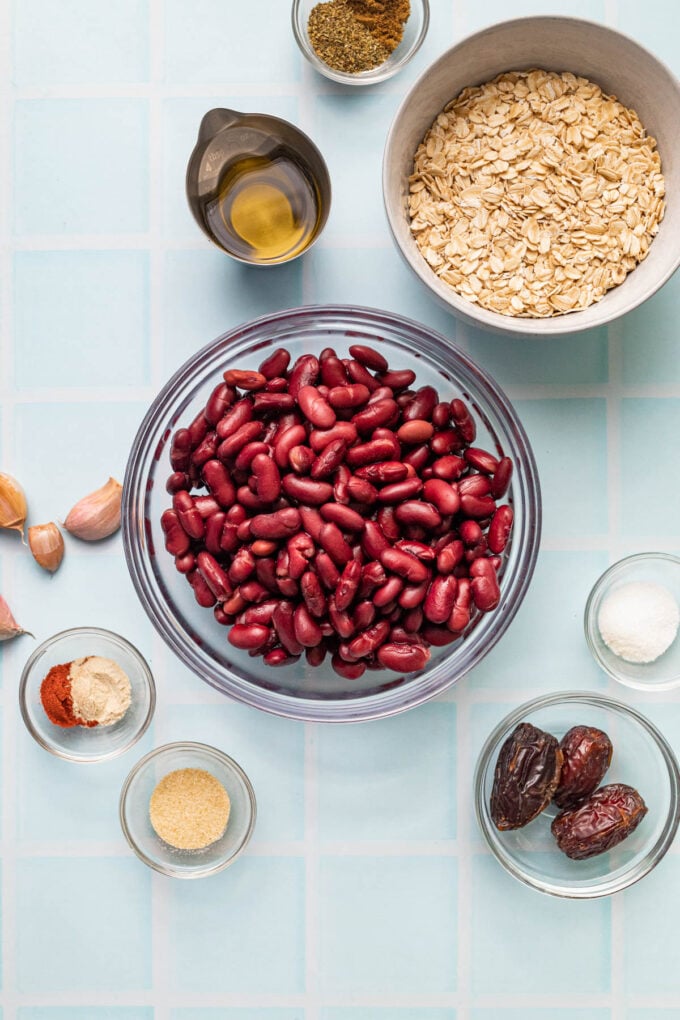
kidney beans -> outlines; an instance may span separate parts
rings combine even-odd
[[[285,469],[289,463],[289,455],[291,450],[305,441],[306,437],[306,431],[303,425],[293,425],[276,435],[274,443],[274,461],[280,469]]]
[[[335,355],[331,355],[326,358],[320,358],[320,371],[322,383],[327,386],[331,391],[333,387],[340,387],[348,384],[348,376],[344,365]]]
[[[319,360],[313,355],[303,355],[298,358],[290,372],[288,379],[289,384],[288,389],[292,396],[297,400],[300,389],[305,386],[314,384],[318,378],[320,370]]]
[[[412,445],[420,444],[429,440],[433,435],[434,431],[434,427],[432,423],[428,421],[419,419],[413,419],[401,425],[396,434],[398,439],[402,442]]]
[[[507,457],[504,457],[499,460],[497,468],[493,475],[492,484],[492,494],[495,499],[500,499],[506,492],[512,476],[513,466],[511,459]]]
[[[347,449],[347,442],[342,439],[337,439],[329,443],[315,459],[312,464],[310,474],[312,479],[316,480],[325,478],[333,474],[344,461],[345,454]]]
[[[419,494],[423,487],[423,483],[419,477],[415,476],[395,483],[388,484],[381,489],[378,494],[379,500],[384,503],[398,503],[415,496]]]
[[[426,528],[436,528],[443,522],[440,514],[431,504],[412,500],[407,500],[396,508],[395,515],[398,521],[403,524],[413,524],[420,525]]]
[[[190,468],[192,447],[191,437],[188,429],[180,429],[174,434],[170,450],[170,461],[174,472],[185,472]]]
[[[424,615],[431,622],[435,624],[443,624],[448,620],[453,610],[458,587],[458,580],[452,575],[435,577],[427,592],[423,606]]]
[[[296,473],[300,475],[308,475],[316,459],[314,452],[310,447],[303,445],[299,445],[292,448],[289,453],[289,464]]]
[[[508,505],[502,505],[495,512],[490,523],[487,535],[488,547],[492,553],[497,554],[502,553],[506,546],[512,526],[513,520],[513,509]]]
[[[265,386],[267,379],[262,373],[255,371],[231,369],[224,372],[223,377],[226,383],[231,386],[248,391],[252,391],[261,389]]]
[[[268,392],[259,393],[255,395],[253,402],[253,412],[266,415],[281,411],[291,411],[295,406],[295,402],[292,396],[288,393],[268,390]],[[267,383],[268,387],[272,386],[274,381]],[[283,386],[287,385],[286,380],[282,380]]]
[[[321,394],[318,388],[310,385],[303,385],[297,394],[297,400],[300,408],[305,416],[317,429],[329,429],[336,423],[336,413],[329,403]]]
[[[408,644],[401,644],[389,642],[382,645],[377,652],[378,661],[385,668],[403,674],[422,670],[430,659],[430,653],[428,649],[420,645]]]
[[[214,607],[215,619],[236,633],[232,642],[272,666],[296,661],[305,648],[308,663],[318,666],[329,652],[334,670],[344,677],[357,678],[365,669],[388,668],[403,673],[423,668],[429,657],[428,645],[441,646],[457,639],[470,624],[471,612],[491,612],[501,597],[497,578],[512,525],[512,506],[495,506],[511,483],[511,459],[473,446],[476,425],[464,400],[442,401],[433,386],[409,389],[416,377],[410,369],[391,370],[381,353],[358,343],[344,361],[329,347],[318,356],[302,355],[290,369],[290,354],[283,348],[274,349],[257,370],[228,369],[188,428],[178,428],[170,443],[172,509],[164,511],[161,522],[166,544],[201,605]],[[204,482],[208,494],[191,495]]]
[[[327,601],[322,589],[317,574],[311,570],[307,570],[300,579],[300,590],[306,606],[310,614],[316,618],[321,619],[325,617],[327,609]]]
[[[259,372],[268,380],[278,377],[283,376],[290,362],[290,353],[284,348],[277,348],[259,365]]]
[[[423,487],[423,498],[428,502],[434,505],[440,513],[449,516],[457,513],[461,505],[461,498],[457,487],[442,479],[433,478],[426,481]]]
[[[226,573],[211,553],[205,550],[198,553],[196,560],[198,570],[207,585],[218,601],[224,602],[234,593]]]
[[[327,552],[321,551],[314,557],[314,566],[321,582],[329,591],[334,591],[339,581],[340,574],[334,562]]]
[[[481,557],[473,561],[470,568],[472,597],[476,607],[482,612],[488,612],[496,608],[500,600],[500,589],[494,568],[487,559]]]
[[[380,561],[384,567],[408,581],[412,583],[419,584],[428,577],[428,569],[422,561],[404,550],[395,548],[387,548],[380,555]]]
[[[347,506],[336,503],[330,503],[323,505],[320,509],[321,516],[324,520],[333,522],[344,531],[352,533],[362,532],[364,524],[364,518],[355,510]]]
[[[356,596],[362,576],[362,566],[357,560],[351,560],[345,565],[336,588],[334,597],[337,610],[342,612],[348,608]]]
[[[351,409],[363,406],[369,400],[370,394],[368,387],[360,383],[346,384],[332,386],[329,391],[328,397],[328,401],[333,408],[338,409]]]
[[[349,352],[352,358],[353,358],[366,368],[374,371],[383,373],[388,370],[388,363],[384,356],[373,348],[363,345],[350,345]]]
[[[367,480],[358,476],[351,476],[347,483],[347,490],[351,500],[369,506],[376,502],[378,495],[378,490]]]
[[[215,596],[198,570],[195,569],[187,573],[187,579],[193,590],[195,599],[198,604],[204,608],[212,608],[217,601]]]
[[[296,476],[289,473],[282,478],[282,487],[285,495],[306,506],[319,506],[330,501],[333,491],[332,486],[324,482]]]

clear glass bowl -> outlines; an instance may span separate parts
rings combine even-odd
[[[151,868],[170,877],[186,879],[195,879],[215,874],[233,863],[246,847],[254,830],[256,818],[256,799],[250,780],[238,764],[222,751],[208,745],[192,742],[176,742],[159,747],[142,758],[134,767],[126,779],[121,792],[119,812],[123,832],[130,846],[140,859]],[[180,850],[169,845],[157,835],[150,822],[149,805],[154,788],[161,779],[170,772],[185,768],[202,769],[213,775],[227,791],[230,801],[230,812],[227,826],[222,838],[202,850]]]
[[[660,691],[669,690],[680,685],[680,633],[665,653],[651,663],[632,663],[616,655],[603,641],[598,626],[598,616],[603,600],[615,589],[632,582],[651,582],[664,586],[672,593],[676,601],[680,604],[680,558],[666,553],[641,553],[622,559],[609,568],[596,582],[587,600],[584,617],[584,627],[587,644],[597,663],[608,675],[621,684],[643,691]]]
[[[61,758],[78,763],[93,763],[109,760],[127,751],[139,740],[150,724],[155,707],[156,695],[153,677],[146,661],[135,647],[119,635],[103,629],[84,627],[63,631],[47,639],[32,653],[22,672],[19,687],[19,698],[21,714],[29,732],[42,747]],[[124,716],[117,723],[107,726],[64,728],[53,724],[45,713],[40,697],[40,686],[51,667],[89,655],[97,655],[116,661],[128,676],[131,684],[131,704]]]
[[[595,898],[618,892],[641,879],[658,864],[672,843],[678,826],[680,774],[675,756],[667,741],[654,725],[635,709],[608,697],[586,692],[559,692],[530,701],[509,714],[491,733],[480,754],[474,780],[476,814],[484,838],[501,865],[514,877],[539,891],[558,896],[579,899]],[[529,722],[560,739],[573,725],[592,725],[605,731],[613,743],[613,759],[601,785],[623,782],[638,790],[648,807],[648,813],[630,836],[609,852],[583,861],[573,861],[558,849],[549,828],[557,810],[552,804],[526,827],[501,833],[491,821],[489,805],[496,763],[502,744],[520,722]]]
[[[307,25],[310,13],[320,0],[294,0],[292,7],[292,25],[295,38],[300,50],[315,70],[326,77],[339,83],[359,86],[375,84],[384,81],[399,72],[412,58],[420,48],[428,31],[430,15],[429,0],[411,0],[411,13],[405,25],[402,41],[383,63],[374,69],[357,73],[349,73],[336,70],[330,67],[319,58],[310,43],[307,30]]]
[[[414,322],[385,312],[340,306],[312,306],[269,315],[235,328],[197,353],[169,381],[153,403],[136,436],[126,470],[122,515],[123,543],[134,586],[154,626],[180,659],[211,685],[231,697],[264,710],[296,718],[325,721],[354,721],[390,715],[414,706],[440,693],[474,667],[498,641],[519,608],[533,572],[540,539],[541,504],[536,466],[527,438],[511,404],[496,383],[447,338]],[[444,400],[465,394],[478,422],[477,444],[490,450],[501,450],[513,459],[515,468],[508,498],[514,507],[515,521],[502,572],[500,605],[494,612],[475,617],[463,638],[445,648],[432,648],[432,657],[423,672],[400,677],[389,671],[367,671],[359,681],[338,678],[327,661],[312,669],[304,659],[285,667],[273,669],[228,644],[225,628],[216,624],[211,611],[199,607],[185,578],[177,573],[172,557],[165,551],[159,517],[171,501],[164,488],[169,466],[169,442],[173,429],[193,419],[227,367],[256,368],[272,346],[286,346],[294,359],[304,352],[318,352],[329,344],[345,357],[350,344],[362,342],[379,348],[393,367],[414,369],[418,386],[433,384]]]

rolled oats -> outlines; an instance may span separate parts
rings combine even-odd
[[[585,78],[537,69],[504,73],[484,85],[466,89],[441,112],[416,151],[410,183],[409,208],[411,230],[421,253],[437,276],[471,302],[505,315],[545,318],[578,310],[598,301],[645,258],[664,214],[664,181],[655,139],[648,136],[637,115]]]

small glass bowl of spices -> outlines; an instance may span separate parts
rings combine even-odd
[[[586,641],[596,661],[609,676],[626,686],[644,691],[665,691],[680,685],[680,558],[670,554],[657,552],[637,554],[618,561],[601,576],[593,587],[586,604],[584,622]]]
[[[421,46],[427,33],[430,14],[428,0],[293,0],[292,22],[295,38],[303,54],[317,71],[328,78],[343,84],[368,85],[384,81],[400,71],[411,59]]]
[[[252,785],[241,767],[226,754],[211,746],[194,742],[176,742],[159,747],[141,759],[127,777],[120,796],[120,821],[126,839],[139,858],[151,868],[171,877],[191,879],[209,876],[229,866],[247,846],[255,826],[256,802]]]
[[[155,707],[155,685],[149,666],[137,649],[121,636],[103,629],[88,627],[67,630],[50,637],[35,650],[24,667],[19,685],[19,699],[22,716],[29,732],[42,747],[59,757],[73,762],[90,763],[108,760],[125,752],[137,742],[149,726]]]

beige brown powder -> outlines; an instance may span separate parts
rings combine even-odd
[[[170,772],[159,781],[152,794],[149,807],[150,821],[157,835],[165,842],[176,849],[189,850],[198,850],[206,848],[221,838],[227,827],[230,811],[230,799],[223,785],[210,773],[203,769],[185,768]]]

